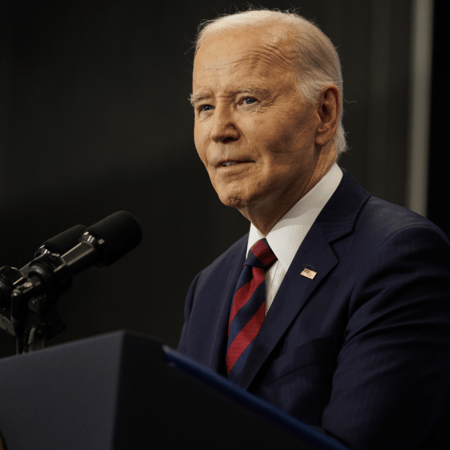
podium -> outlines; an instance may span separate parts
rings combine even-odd
[[[157,342],[144,336],[124,331],[114,333],[74,342],[0,360],[0,430],[8,450],[86,450],[193,449],[198,450],[247,449],[346,450],[340,444],[236,386],[224,378]]]

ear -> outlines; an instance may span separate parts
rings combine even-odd
[[[341,106],[341,97],[339,89],[334,85],[329,85],[324,88],[321,98],[320,97],[317,111],[321,122],[318,127],[315,142],[317,146],[323,147],[329,143],[335,136],[338,125]]]

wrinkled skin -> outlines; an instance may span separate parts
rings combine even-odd
[[[195,113],[195,143],[198,153],[208,172],[212,183],[221,201],[226,205],[235,207],[265,235],[285,213],[319,181],[336,160],[336,152],[332,140],[336,132],[340,107],[340,94],[338,88],[332,84],[324,88],[317,104],[313,105],[303,100],[298,91],[298,82],[294,67],[294,51],[291,31],[275,25],[269,28],[259,26],[221,31],[206,38],[202,43],[195,58],[193,76],[193,92],[191,98]]]

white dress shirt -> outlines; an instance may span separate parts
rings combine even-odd
[[[266,273],[265,279],[266,287],[266,315],[295,255],[308,232],[323,208],[336,190],[342,178],[343,174],[336,162],[323,178],[278,221],[265,238],[278,259]],[[247,252],[256,242],[264,237],[256,227],[251,224],[248,241]]]

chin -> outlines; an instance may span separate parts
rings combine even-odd
[[[243,203],[241,198],[236,196],[231,196],[223,197],[219,196],[220,199],[223,204],[227,206],[232,207],[239,209],[242,205]]]
[[[225,205],[231,207],[238,208],[246,202],[244,201],[245,195],[245,191],[239,183],[234,183],[230,184],[224,185],[217,184],[213,186],[216,191],[221,202]]]

